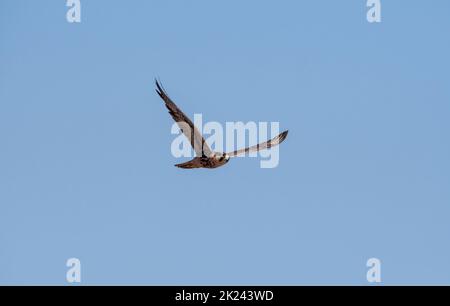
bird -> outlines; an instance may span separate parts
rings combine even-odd
[[[223,166],[229,162],[230,158],[249,153],[271,148],[283,142],[286,138],[288,134],[288,130],[281,133],[272,139],[265,142],[260,143],[256,145],[226,153],[220,152],[213,152],[206,142],[199,130],[195,127],[193,123],[178,107],[170,98],[159,81],[155,78],[156,90],[157,93],[164,102],[170,114],[173,119],[190,142],[197,156],[187,162],[175,165],[176,167],[184,169],[206,168],[211,169],[217,168]]]

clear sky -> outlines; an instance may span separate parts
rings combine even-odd
[[[372,25],[366,21],[366,1],[209,0],[131,1],[81,0],[81,24],[67,23],[65,1],[0,0],[0,284],[66,284],[67,258],[80,258],[83,284],[366,284],[366,261],[373,256],[381,260],[382,284],[450,284],[450,59],[450,2],[446,0],[422,1],[382,1],[382,23]],[[281,129],[290,131],[287,141],[280,146],[280,165],[274,169],[261,169],[259,158],[238,159],[217,170],[187,171],[172,166],[187,160],[174,158],[170,153],[172,120],[154,90],[153,79],[159,75],[170,95],[187,114],[202,113],[204,121],[279,121]]]

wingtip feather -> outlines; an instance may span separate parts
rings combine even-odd
[[[279,135],[279,143],[283,142],[287,137],[289,131],[287,130],[283,132]]]

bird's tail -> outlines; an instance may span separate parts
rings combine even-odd
[[[175,166],[180,168],[187,169],[201,168],[202,166],[198,158],[195,158],[187,162],[179,164],[176,164]]]

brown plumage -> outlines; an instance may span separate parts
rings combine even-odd
[[[227,153],[223,153],[213,152],[208,145],[200,132],[194,125],[190,119],[185,115],[169,97],[160,83],[155,79],[156,87],[156,91],[165,103],[169,113],[180,128],[182,132],[189,140],[197,156],[193,159],[187,162],[180,164],[176,164],[177,167],[185,169],[204,168],[213,169],[224,165],[229,161],[230,157],[234,157],[251,152],[259,151],[264,149],[268,149],[281,143],[287,138],[288,131],[283,132],[277,136],[270,140],[253,146]]]

